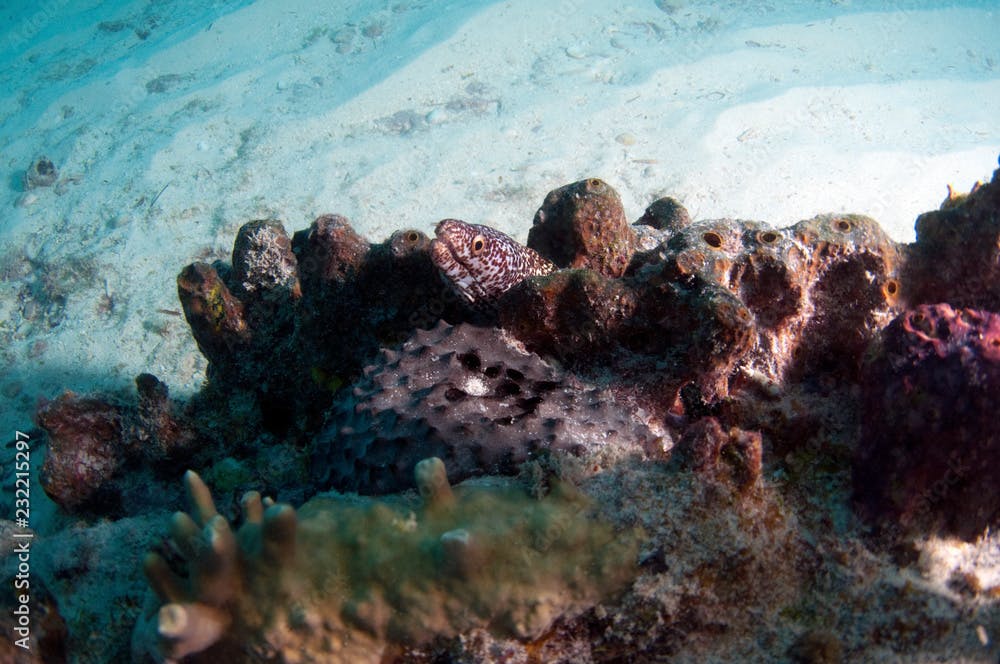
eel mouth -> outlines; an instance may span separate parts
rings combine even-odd
[[[430,250],[432,261],[448,282],[469,302],[474,302],[473,287],[477,281],[470,271],[462,262],[449,242],[439,237],[431,242]]]

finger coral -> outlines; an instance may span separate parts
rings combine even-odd
[[[570,619],[624,588],[635,578],[636,533],[617,532],[593,515],[587,499],[569,486],[557,484],[546,498],[535,500],[513,485],[449,486],[442,461],[432,458],[416,464],[415,473],[421,500],[391,499],[375,501],[336,495],[318,496],[297,510],[247,494],[243,504],[245,522],[236,532],[217,511],[208,488],[193,471],[184,476],[193,512],[174,515],[169,543],[178,563],[152,552],[144,565],[157,601],[150,604],[133,635],[133,653],[138,661],[248,661],[378,663],[404,650],[481,627],[505,638],[536,639],[560,619]]]

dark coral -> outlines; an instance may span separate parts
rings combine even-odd
[[[600,179],[591,178],[555,189],[548,194],[542,206],[536,213],[528,238],[528,246],[560,267],[587,268],[608,276],[617,277],[624,273],[636,247],[637,240],[634,232],[627,222],[620,197],[612,187]]]
[[[250,222],[242,227],[235,242],[231,266],[196,264],[186,267],[178,278],[179,296],[196,341],[209,361],[209,393],[246,396],[232,401],[249,402],[250,407],[219,415],[241,424],[237,428],[252,432],[261,428],[282,438],[305,441],[321,422],[337,388],[356,377],[364,365],[375,357],[379,348],[400,343],[415,327],[430,326],[444,315],[457,322],[466,315],[431,264],[427,251],[428,237],[417,231],[405,231],[380,244],[371,244],[355,232],[346,217],[324,214],[289,240],[281,223],[273,220]]]
[[[362,366],[373,359],[381,347],[400,343],[416,328],[432,326],[441,318],[460,323],[467,315],[451,289],[441,280],[428,255],[430,240],[426,234],[412,229],[396,232],[384,243],[369,244],[352,229],[346,219],[338,215],[324,215],[316,220],[308,231],[297,233],[294,242],[301,266],[305,291],[298,337],[318,353],[318,362],[324,370],[346,377],[356,375]]]
[[[430,455],[444,459],[452,482],[476,475],[516,474],[522,463],[554,451],[593,455],[607,446],[620,452],[656,453],[663,440],[641,420],[618,406],[609,391],[592,387],[549,365],[538,356],[517,348],[501,331],[468,325],[450,326],[443,323],[429,331],[418,330],[398,351],[384,350],[379,361],[366,369],[364,379],[355,386],[351,397],[338,403],[330,414],[324,430],[315,441],[313,467],[322,486],[365,493],[386,493],[412,487],[414,464]]]
[[[192,425],[183,414],[177,414],[177,405],[170,400],[168,386],[152,374],[145,373],[137,376],[135,381],[138,395],[134,416],[129,425],[129,439],[132,445],[138,446],[138,451],[150,459],[156,461],[177,457],[188,453],[196,443],[196,435]]]
[[[239,293],[252,302],[256,300],[282,300],[301,296],[296,255],[292,251],[291,241],[279,220],[256,220],[245,224],[240,228],[234,243],[232,259],[233,281]]]
[[[329,214],[318,217],[307,230],[295,234],[294,245],[299,257],[300,274],[307,292],[317,292],[325,288],[336,288],[355,278],[370,248],[370,244],[351,227],[349,220],[340,215]]]
[[[614,346],[623,327],[635,316],[638,300],[636,292],[623,281],[609,278],[591,270],[572,269],[526,280],[503,295],[498,305],[501,326],[527,345],[532,350],[544,356],[554,357],[572,365],[578,365],[585,360],[599,363],[614,353]]]
[[[574,370],[595,380],[608,380],[634,394],[662,414],[671,406],[683,385],[694,383],[710,397],[726,396],[726,381],[743,357],[751,350],[754,335],[752,317],[743,304],[728,291],[700,280],[670,280],[651,273],[635,279],[614,280],[589,270],[571,270],[526,280],[506,294],[499,302],[500,324],[536,353],[558,359]]]
[[[939,210],[925,213],[919,216],[916,223],[916,242],[910,246],[904,279],[904,295],[913,304],[947,302],[954,306],[1000,311],[1000,169],[996,169],[990,183],[976,186],[968,195],[958,195],[951,191]]]
[[[234,296],[215,268],[205,263],[195,263],[185,267],[178,276],[177,281],[179,299],[195,340],[213,371],[229,371],[240,362],[240,356],[250,346],[251,332],[247,322],[243,303]]]
[[[854,487],[863,507],[884,524],[898,532],[937,530],[969,539],[1000,523],[1000,487],[995,480],[1000,472],[1000,432],[997,427],[997,396],[1000,392],[1000,314],[971,309],[956,309],[947,304],[921,305],[902,314],[885,329],[881,343],[866,365],[862,382],[864,392],[862,435],[855,462]]]

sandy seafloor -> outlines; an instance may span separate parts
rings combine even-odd
[[[239,225],[254,218],[278,217],[292,233],[323,212],[340,212],[373,242],[404,226],[430,231],[437,220],[449,216],[494,225],[524,240],[535,210],[550,189],[585,177],[600,176],[620,191],[631,219],[659,195],[675,195],[699,219],[734,216],[785,225],[829,210],[865,213],[877,218],[897,241],[912,240],[915,215],[938,206],[950,182],[963,191],[994,170],[1000,143],[1000,8],[995,1],[958,3],[849,1],[733,2],[562,0],[555,2],[465,0],[452,2],[360,0],[322,3],[301,0],[112,2],[5,2],[0,10],[0,148],[4,173],[0,196],[0,432],[30,427],[35,402],[65,390],[129,389],[136,373],[152,371],[180,397],[198,390],[206,368],[178,308],[174,278],[183,264],[228,256]],[[24,191],[21,175],[37,155],[47,155],[60,171],[57,185]]]

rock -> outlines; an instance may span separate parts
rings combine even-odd
[[[79,396],[68,391],[53,401],[41,405],[36,414],[37,423],[48,433],[49,443],[40,478],[43,489],[51,499],[69,512],[85,506],[100,498],[98,492],[109,483],[119,469],[124,459],[121,443],[123,423],[122,409],[117,405],[96,398]]]
[[[58,172],[55,166],[51,160],[44,156],[40,156],[32,162],[23,177],[23,187],[25,191],[41,187],[49,187],[55,184],[58,178]]]

